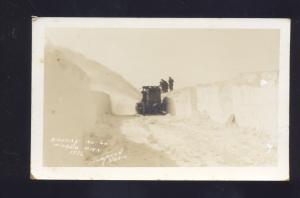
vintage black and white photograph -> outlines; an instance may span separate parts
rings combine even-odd
[[[54,18],[33,18],[32,77],[32,111],[31,174],[33,179],[104,179],[221,180],[287,180],[289,170],[288,159],[289,113],[289,43],[290,21],[286,19],[152,19]]]

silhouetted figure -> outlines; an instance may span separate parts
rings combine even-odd
[[[170,91],[174,91],[173,90],[174,81],[170,76],[168,80],[169,84],[169,87]]]
[[[168,87],[169,85],[168,84],[165,80],[161,79],[160,84],[163,94],[164,93],[168,92]]]
[[[168,92],[169,87],[168,82],[164,80],[165,90],[165,92]]]
[[[145,102],[146,101],[147,93],[143,88],[141,92],[142,94],[142,102]]]
[[[165,90],[165,84],[163,79],[161,79],[160,84],[160,86],[163,93]]]

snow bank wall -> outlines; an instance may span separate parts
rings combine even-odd
[[[213,120],[217,122],[227,124],[234,118],[235,122],[238,126],[252,128],[256,130],[261,130],[270,133],[276,132],[277,126],[277,105],[278,95],[277,73],[273,72],[264,73],[244,74],[231,81],[206,85],[200,85],[193,87],[176,90],[165,95],[169,98],[169,112],[174,115],[182,117],[191,117],[195,112],[207,115]]]
[[[166,96],[168,99],[168,111],[170,114],[182,117],[190,117],[197,109],[197,92],[196,88],[184,88],[186,89],[177,90],[173,92],[170,92],[167,94],[162,96]]]
[[[92,90],[99,92],[103,92],[110,96],[111,100],[111,104],[113,113],[119,115],[131,115],[135,114],[135,105],[140,99],[141,95],[137,89],[133,86],[124,78],[116,72],[111,70],[107,67],[99,63],[89,59],[84,56],[80,54],[67,49],[62,48],[58,48],[60,51],[63,58],[68,60],[72,63],[76,65],[83,71],[86,73],[90,80],[90,86]]]
[[[100,114],[111,113],[110,104],[110,99],[108,95],[102,92],[96,92],[91,90],[89,85],[90,81],[89,77],[76,65],[63,58],[59,51],[48,49],[46,47],[45,58],[45,90],[44,117],[45,137],[53,137],[68,136],[73,137],[89,131],[94,125],[99,115]]]
[[[238,83],[223,85],[217,85],[199,86],[197,89],[197,110],[204,113],[208,114],[211,119],[221,123],[227,123],[230,117],[234,116],[236,123],[240,126],[253,128],[258,130],[262,130],[268,133],[272,133],[276,132],[277,126],[277,105],[278,95],[277,83],[273,81],[263,80],[258,81],[264,83],[248,84],[250,83],[238,84]]]

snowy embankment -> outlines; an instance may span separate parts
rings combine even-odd
[[[61,134],[73,136],[89,130],[95,123],[99,114],[111,113],[110,102],[110,98],[108,94],[99,91],[97,92],[90,89],[91,79],[80,67],[69,59],[65,57],[62,51],[51,47],[46,47],[45,52],[45,107],[44,111],[45,115],[45,127],[50,130],[53,135]]]
[[[45,49],[45,100],[46,114],[55,114],[54,118],[49,120],[57,119],[59,121],[64,120],[64,122],[69,120],[78,123],[81,127],[74,126],[74,130],[83,131],[87,130],[88,126],[92,126],[98,117],[97,114],[110,113],[120,115],[131,115],[135,114],[135,105],[140,96],[139,92],[121,76],[102,65],[86,58],[82,55],[66,49],[48,44]],[[48,126],[60,125],[52,123]]]
[[[89,77],[90,81],[90,89],[97,92],[103,92],[110,96],[112,112],[113,114],[122,115],[131,115],[135,114],[135,106],[136,102],[140,99],[140,94],[138,90],[134,87],[125,79],[122,76],[103,65],[94,61],[88,59],[84,56],[78,53],[62,48],[55,48],[58,50],[61,57],[69,61],[77,66]]]
[[[199,85],[194,87],[177,90],[167,95],[170,99],[171,103],[170,111],[177,116],[190,117],[196,112],[207,115],[213,120],[219,123],[228,124],[235,124],[239,126],[252,128],[255,130],[263,131],[269,134],[276,134],[277,122],[277,103],[278,95],[277,72],[263,72],[261,73],[255,73],[243,74],[231,81],[217,83],[205,85]]]
[[[236,122],[239,126],[251,127],[257,130],[261,130],[269,134],[276,134],[277,122],[277,102],[278,98],[277,73],[256,73],[249,75],[243,75],[233,82],[223,85],[208,86],[198,87],[198,96],[199,100],[198,107],[199,111],[206,111],[211,118],[219,122],[229,122],[233,115]]]
[[[125,152],[130,161],[134,156],[128,154],[128,149],[142,152],[149,149],[126,140],[118,131],[118,124],[106,121],[105,117],[115,114],[133,114],[135,102],[139,99],[139,92],[120,76],[102,65],[87,59],[83,56],[63,48],[47,45],[45,49],[45,61],[44,123],[44,164],[50,166],[80,166],[85,164],[90,152],[101,158],[99,164],[104,164],[111,161],[117,157],[106,152]],[[91,144],[99,137],[102,137],[100,141],[100,147]],[[158,156],[158,154],[152,151],[147,151],[154,156]],[[124,150],[124,145],[126,145],[127,150]],[[124,156],[117,156],[119,158],[124,158]]]
[[[88,133],[96,123],[98,114],[110,113],[110,100],[108,95],[102,92],[95,92],[90,89],[90,79],[86,73],[68,59],[64,58],[60,51],[50,47],[45,47],[45,62],[44,111],[44,164],[54,166],[64,165],[80,163],[82,160],[75,156],[69,155],[68,149],[61,149],[61,147],[66,145],[61,145],[62,141],[69,140],[73,140],[80,137],[84,133]]]

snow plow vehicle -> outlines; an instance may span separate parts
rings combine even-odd
[[[165,98],[161,99],[161,90],[159,86],[143,86],[142,89],[141,94],[142,92],[142,97],[141,101],[136,104],[136,111],[138,114],[145,115],[163,115],[167,114],[167,97],[163,97]]]

